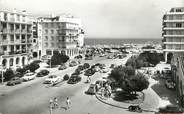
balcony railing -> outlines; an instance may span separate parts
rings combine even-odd
[[[20,29],[16,29],[15,32],[16,34],[20,34]]]
[[[162,28],[165,30],[184,30],[184,27],[166,27]]]
[[[162,36],[166,37],[184,37],[184,35],[178,35],[169,34],[165,35]]]

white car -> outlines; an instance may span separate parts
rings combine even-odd
[[[35,79],[36,76],[35,73],[34,73],[31,72],[26,74],[21,78],[25,81],[27,81]]]
[[[50,75],[47,79],[46,78],[44,83],[51,84],[53,84],[58,82],[62,79],[58,76],[54,75]]]

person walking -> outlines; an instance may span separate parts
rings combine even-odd
[[[67,97],[66,104],[67,105],[66,109],[69,109],[71,104],[71,102],[69,98],[70,97]]]
[[[55,96],[54,100],[53,104],[54,102],[54,108],[58,108],[58,100]]]

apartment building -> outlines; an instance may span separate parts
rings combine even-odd
[[[79,54],[80,46],[81,48],[84,44],[84,33],[82,29],[81,20],[72,16],[53,16],[51,17],[42,17],[38,18],[38,41],[39,47],[38,51],[41,56],[49,55],[53,55],[55,53],[60,53],[68,55],[70,57],[74,57],[74,56]]]
[[[184,52],[184,7],[178,7],[174,8],[170,8],[172,9],[163,16],[163,34],[162,32],[163,40],[163,46],[164,50],[163,50],[165,54],[165,60],[168,61],[168,55],[173,56],[174,53],[183,52]],[[171,58],[170,56],[169,58]]]
[[[12,12],[4,11],[0,11],[0,62],[4,68],[15,68],[20,67],[28,63],[29,58],[31,53],[32,33],[32,22],[30,18],[27,14],[26,11],[18,12],[15,10]]]

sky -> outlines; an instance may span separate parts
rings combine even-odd
[[[80,17],[82,21],[85,34],[86,38],[125,38],[123,39],[132,38],[161,38],[162,30],[162,19],[163,15],[173,7],[179,7],[184,6],[184,0],[0,0],[0,10],[7,10],[11,11],[15,8],[18,10],[25,10],[32,15],[38,16],[42,16],[54,14],[57,15],[65,13],[67,14],[71,14],[77,17]]]

